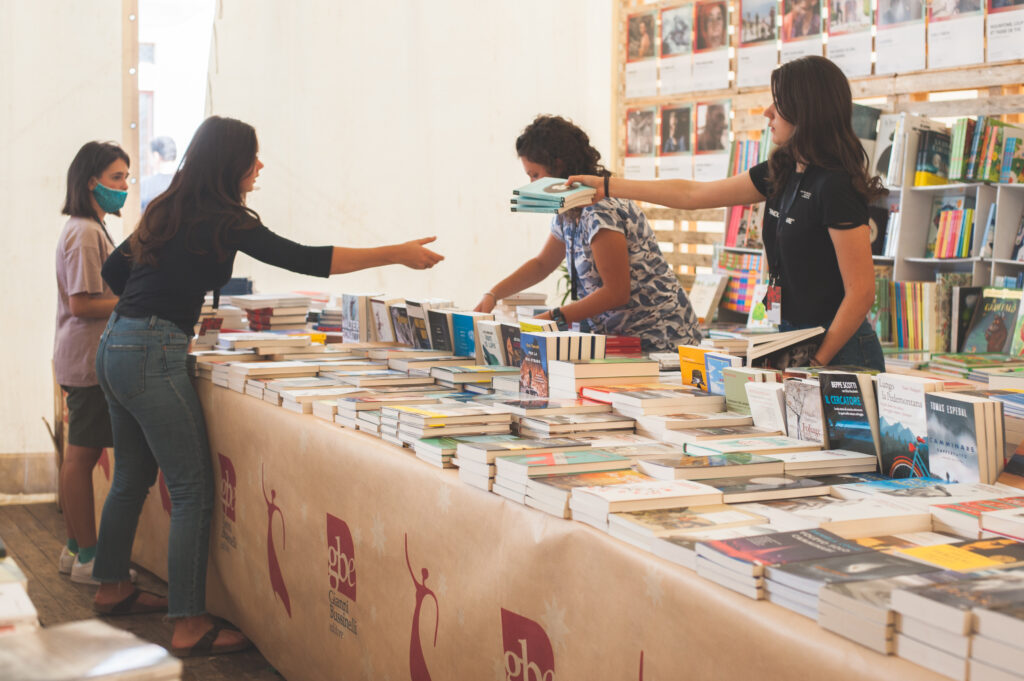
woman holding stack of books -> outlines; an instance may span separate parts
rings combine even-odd
[[[595,201],[618,196],[688,210],[766,202],[763,226],[765,253],[769,267],[769,299],[781,300],[780,331],[821,326],[828,329],[811,361],[811,365],[854,365],[884,371],[881,345],[866,316],[874,302],[875,288],[867,204],[885,192],[879,179],[868,175],[869,160],[851,126],[852,101],[849,83],[840,69],[827,59],[814,56],[794,60],[774,70],[771,77],[772,104],[765,112],[776,148],[768,160],[739,175],[712,183],[677,180],[642,181],[606,178],[593,174],[567,178],[596,188]]]
[[[129,156],[114,143],[88,142],[78,151],[68,170],[65,202],[62,213],[70,217],[59,238],[56,254],[58,301],[54,353],[54,376],[67,397],[68,435],[60,470],[60,504],[69,538],[59,558],[59,571],[79,583],[94,584],[92,573],[97,540],[95,522],[92,472],[104,449],[113,445],[109,412],[94,368],[97,349],[103,329],[118,299],[101,277],[102,265],[114,246],[103,221],[108,214],[119,215],[128,193]]]
[[[632,201],[617,197],[597,201],[591,206],[569,210],[552,218],[551,231],[540,253],[485,293],[474,310],[490,313],[497,301],[537,284],[557,269],[564,259],[570,274],[572,302],[542,315],[563,325],[586,320],[594,333],[640,337],[643,351],[675,351],[678,345],[700,343],[698,320],[675,274],[660,251],[653,231],[642,211]],[[516,151],[531,182],[546,177],[562,177],[579,174],[601,175],[606,172],[600,164],[600,155],[582,129],[559,116],[538,116],[516,140]]]
[[[114,251],[103,266],[103,277],[120,299],[100,341],[96,362],[97,376],[109,403],[116,457],[113,481],[103,511],[93,577],[102,582],[93,607],[103,614],[126,614],[166,610],[175,623],[170,652],[179,656],[225,653],[248,647],[245,635],[206,614],[205,599],[210,520],[214,496],[212,467],[203,411],[185,368],[186,352],[207,291],[219,289],[230,280],[235,254],[240,251],[266,263],[308,275],[325,276],[395,263],[418,269],[430,268],[443,258],[425,247],[434,237],[374,248],[314,247],[300,245],[272,233],[244,202],[262,168],[255,129],[241,121],[211,116],[198,129],[167,190],[151,202],[133,234]],[[128,579],[132,543],[142,505],[159,469],[163,472],[171,498],[167,599],[135,589]]]

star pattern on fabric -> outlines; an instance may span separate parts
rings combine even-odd
[[[372,541],[373,546],[379,555],[383,556],[386,546],[387,540],[382,519],[379,513],[374,516],[372,531],[373,538]]]
[[[447,513],[452,505],[451,488],[448,484],[443,484],[439,487],[438,496],[438,505],[442,513]]]
[[[566,610],[558,605],[557,598],[550,601],[545,600],[546,611],[541,618],[542,625],[553,645],[563,649],[566,644],[565,640],[569,633],[569,629],[565,623]]]
[[[656,568],[647,565],[644,580],[647,594],[656,606],[660,605],[664,594],[664,590],[662,584],[662,579]]]

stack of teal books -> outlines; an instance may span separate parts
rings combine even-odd
[[[549,213],[558,214],[571,209],[591,205],[596,189],[578,183],[568,184],[565,179],[555,178],[542,178],[534,182],[514,190],[511,202],[511,212]]]

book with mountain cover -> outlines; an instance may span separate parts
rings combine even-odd
[[[948,483],[981,482],[993,482],[988,478],[991,467],[993,480],[999,461],[990,461],[993,454],[987,444],[986,439],[991,429],[987,421],[985,403],[990,401],[974,397],[946,392],[933,392],[925,395],[927,412],[928,449],[928,460],[930,475]]]

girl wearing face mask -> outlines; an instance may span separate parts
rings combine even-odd
[[[127,195],[130,157],[114,143],[87,142],[77,153],[68,170],[65,202],[62,212],[70,217],[61,232],[56,251],[56,265],[58,296],[54,357],[55,378],[67,395],[69,431],[60,472],[60,498],[68,539],[59,559],[59,571],[70,575],[73,582],[95,584],[92,573],[97,540],[94,513],[92,471],[104,448],[113,446],[109,412],[94,367],[99,338],[118,299],[101,277],[102,265],[114,247],[104,223],[107,214],[118,215]]]
[[[867,209],[869,201],[885,192],[878,177],[868,175],[869,159],[852,128],[852,99],[848,81],[840,69],[826,58],[814,56],[788,62],[771,73],[772,105],[765,110],[774,144],[778,145],[769,160],[731,178],[713,182],[674,180],[646,181],[613,179],[606,186],[602,177],[582,176],[568,178],[596,188],[598,201],[605,196],[604,187],[608,186],[610,195],[689,210],[767,202],[762,229],[771,284],[781,289],[781,331],[818,326],[828,329],[810,364],[814,365],[855,365],[885,371],[880,343],[866,316],[876,298]]]
[[[214,489],[210,449],[203,411],[186,370],[186,352],[207,291],[217,291],[230,280],[235,255],[241,251],[261,261],[299,273],[322,277],[396,263],[418,270],[431,267],[443,258],[425,247],[434,237],[374,248],[318,247],[300,245],[270,231],[245,201],[261,170],[255,129],[241,121],[213,116],[200,125],[166,191],[152,200],[134,232],[109,257],[101,270],[105,281],[121,297],[101,338],[96,363],[99,382],[109,402],[116,453],[113,483],[103,510],[94,575],[101,583],[93,607],[103,615],[166,611],[174,621],[170,652],[179,656],[218,654],[240,650],[250,645],[243,634],[210,617],[205,608],[207,562]],[[129,564],[139,513],[160,468],[166,481],[171,502],[168,562],[168,599],[136,589],[129,580]]]

